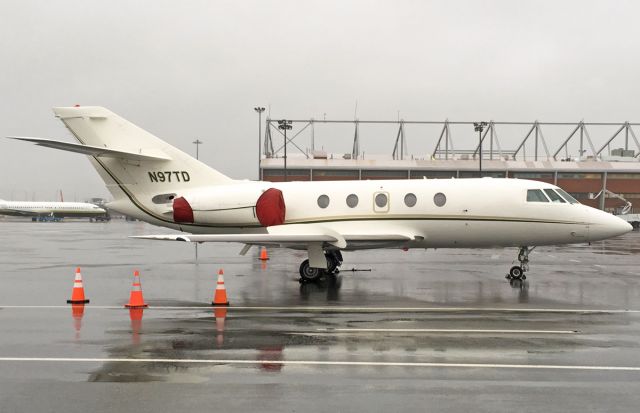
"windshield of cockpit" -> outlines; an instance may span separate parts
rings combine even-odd
[[[575,204],[579,202],[565,191],[559,188],[547,188],[545,189],[531,189],[527,191],[527,202],[541,202],[562,203],[566,203]]]

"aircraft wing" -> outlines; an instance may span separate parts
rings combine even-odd
[[[313,242],[321,242],[334,243],[339,240],[331,235],[311,234],[218,234],[174,234],[170,235],[156,235],[134,236],[130,238],[144,239],[192,242],[235,242],[249,244],[303,244]]]
[[[9,137],[7,138],[35,143],[36,145],[93,156],[102,157],[107,157],[132,160],[152,160],[156,161],[160,160],[165,161],[172,160],[167,156],[159,150],[151,150],[147,149],[136,152],[127,151],[95,146],[72,143],[49,139],[29,137]]]
[[[340,234],[327,228],[315,225],[303,224],[294,224],[267,228],[268,233],[252,234],[186,234],[152,235],[133,236],[132,238],[168,241],[203,242],[240,242],[244,244],[259,245],[277,244],[289,247],[304,247],[310,243],[328,243],[340,248],[346,248],[348,244],[365,244],[373,246],[377,245],[401,243],[418,239],[423,237],[397,233],[391,234]]]
[[[0,215],[21,216],[31,217],[36,216],[42,215],[46,215],[48,214],[37,213],[35,212],[16,209],[10,208],[2,208],[1,212],[0,210]]]

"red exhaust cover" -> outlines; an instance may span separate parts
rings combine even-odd
[[[263,193],[258,199],[256,205],[256,215],[261,225],[265,227],[270,226],[279,225],[284,224],[286,208],[282,193],[280,190],[274,188],[270,188]]]
[[[180,197],[173,200],[173,216],[174,222],[181,223],[194,223],[194,216],[193,211],[190,205],[184,197]]]

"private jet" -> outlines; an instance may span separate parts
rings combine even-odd
[[[274,246],[306,251],[308,257],[300,264],[299,271],[302,281],[313,281],[326,274],[335,274],[344,261],[340,252],[382,248],[408,249],[415,248],[469,248],[516,247],[518,264],[509,270],[509,279],[524,279],[529,268],[529,254],[536,246],[581,243],[602,240],[624,234],[633,229],[628,223],[610,214],[581,204],[559,187],[538,181],[495,178],[400,180],[320,182],[285,182],[281,183],[233,180],[108,110],[101,107],[76,107],[54,107],[54,112],[79,143],[40,138],[13,137],[42,146],[86,154],[114,197],[108,208],[153,224],[179,230],[182,234],[139,236],[144,239],[191,242],[234,242],[246,244],[241,251],[242,256],[253,246]]]

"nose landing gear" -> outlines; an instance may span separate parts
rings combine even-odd
[[[535,249],[535,247],[530,248],[525,246],[519,248],[518,259],[520,265],[512,267],[509,271],[505,278],[512,280],[522,280],[526,279],[525,272],[529,270],[529,258],[528,260],[529,253]]]

